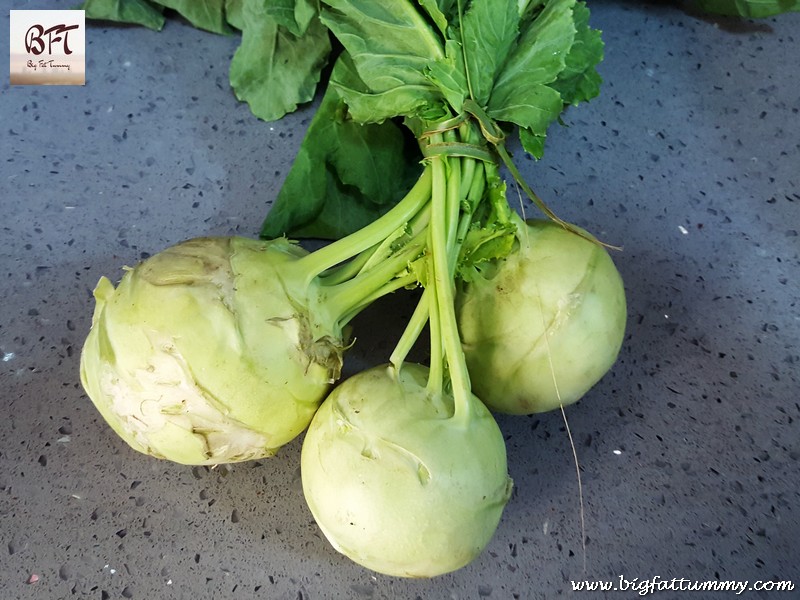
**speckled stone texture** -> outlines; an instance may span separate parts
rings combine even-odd
[[[300,144],[312,106],[276,123],[259,122],[232,96],[226,70],[238,40],[200,32],[171,19],[163,32],[93,23],[88,33],[86,87],[10,87],[5,78],[0,94],[2,157],[0,168],[0,594],[3,599],[223,599],[316,600],[329,599],[524,599],[607,596],[573,592],[570,580],[683,579],[691,581],[792,580],[800,590],[800,256],[800,14],[753,22],[699,17],[667,5],[600,0],[591,3],[594,25],[604,31],[608,54],[601,71],[606,81],[601,98],[565,114],[566,127],[554,127],[542,162],[522,160],[525,176],[559,213],[625,250],[613,253],[629,292],[629,330],[618,364],[582,402],[566,411],[581,467],[587,543],[582,551],[578,485],[563,416],[500,417],[516,488],[492,544],[470,567],[433,580],[411,581],[373,575],[337,554],[321,535],[303,501],[299,475],[299,440],[270,460],[214,469],[182,467],[131,451],[103,422],[78,384],[78,361],[93,309],[91,291],[101,274],[118,279],[122,268],[185,238],[208,234],[254,235]],[[411,313],[409,303],[394,298],[387,306],[363,316],[353,365],[385,360],[394,340],[384,338],[386,314],[396,314],[398,324]],[[74,2],[14,3],[14,8],[70,7]],[[782,594],[748,593],[741,597],[797,598],[798,591]],[[721,594],[694,592],[688,598],[720,598]],[[608,598],[639,597],[631,591]]]

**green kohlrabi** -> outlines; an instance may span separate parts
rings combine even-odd
[[[416,281],[407,268],[420,252],[422,244],[414,238],[414,224],[426,219],[416,214],[429,198],[431,177],[428,173],[388,215],[352,235],[311,254],[282,237],[268,242],[241,238],[198,238],[166,249],[126,272],[117,288],[103,277],[95,289],[96,306],[91,329],[81,355],[81,380],[88,394],[111,427],[136,450],[184,464],[219,464],[269,456],[304,430],[333,382],[339,377],[346,342],[344,328],[354,315],[376,298]],[[342,263],[363,251],[365,258]],[[379,243],[391,236],[392,245]]]
[[[361,565],[387,575],[413,577],[429,577],[453,571],[471,562],[485,547],[493,535],[512,488],[507,473],[505,444],[500,430],[485,406],[474,395],[468,403],[469,414],[456,417],[452,395],[430,393],[427,387],[428,369],[416,364],[405,364],[399,370],[392,365],[371,368],[346,380],[331,393],[314,417],[303,442],[301,465],[304,494],[311,511],[327,539],[339,551]]]
[[[492,410],[516,415],[543,412],[576,402],[608,371],[615,361],[623,340],[626,321],[626,302],[622,280],[608,252],[601,246],[550,221],[530,221],[524,224],[520,219],[516,236],[518,247],[503,259],[485,263],[479,274],[462,284],[456,298],[456,309],[467,362],[476,392]]]
[[[303,281],[291,281],[290,266],[300,258],[303,249],[285,242],[255,242],[241,238],[200,238],[169,248],[128,271],[116,289],[103,277],[95,289],[96,307],[91,330],[82,353],[81,375],[85,389],[110,425],[135,449],[182,463],[197,464],[229,462],[267,456],[302,431],[340,369],[344,339],[334,320],[322,313],[318,290],[301,288]]]

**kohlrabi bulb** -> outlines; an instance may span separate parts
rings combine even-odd
[[[488,410],[473,395],[465,418],[453,418],[455,404],[450,396],[433,397],[426,388],[428,368],[405,363],[399,371],[390,366],[375,367],[352,377],[336,387],[317,412],[304,438],[301,457],[302,483],[307,504],[325,536],[338,551],[371,570],[392,576],[431,577],[455,570],[474,560],[491,539],[510,495],[512,483],[507,473],[506,451],[502,434]]]
[[[241,238],[199,238],[170,247],[126,272],[116,290],[108,279],[102,277],[95,290],[96,305],[91,327],[81,355],[81,379],[86,392],[107,422],[131,447],[146,454],[185,464],[220,464],[269,456],[305,429],[341,367],[342,334],[326,321],[312,286],[293,276],[292,265],[307,252],[284,239],[265,242]]]
[[[495,265],[487,267],[475,280],[462,285],[456,298],[456,311],[466,359],[474,391],[489,408],[498,412],[517,414],[539,413],[576,402],[610,369],[616,359],[623,340],[626,321],[626,303],[623,282],[611,258],[604,248],[550,221],[531,221],[520,224],[519,248]]]

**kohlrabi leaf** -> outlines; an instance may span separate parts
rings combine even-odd
[[[538,15],[522,33],[517,44],[497,78],[492,95],[504,98],[513,98],[513,90],[524,83],[548,84],[554,81],[565,67],[566,56],[573,44],[576,30],[574,24],[572,10],[576,0],[549,0]],[[500,108],[498,102],[491,97],[488,106],[495,109]]]
[[[337,239],[370,223],[396,203],[407,191],[420,172],[419,162],[420,156],[415,143],[407,138],[401,128],[392,121],[376,124],[361,125],[353,120],[333,87],[328,89],[310,124],[298,154],[279,194],[264,222],[261,237],[274,238],[285,234],[300,238]]]
[[[344,52],[337,60],[332,72],[329,85],[335,89],[349,106],[350,113],[355,120],[362,123],[379,123],[397,116],[411,116],[423,107],[440,97],[439,91],[430,83],[421,84],[417,83],[400,85],[380,92],[371,90],[361,78],[351,57],[348,52]]]
[[[516,227],[512,224],[493,223],[482,228],[476,224],[469,230],[464,240],[458,262],[458,274],[461,279],[467,282],[474,281],[479,275],[481,269],[494,260],[506,257],[511,251],[515,241]]]
[[[328,0],[322,13],[323,21],[348,50],[362,80],[375,92],[382,92],[404,84],[427,84],[422,72],[429,61],[442,56],[443,50],[440,41],[418,10],[415,2],[408,0],[395,0],[391,2],[376,2],[372,0]]]
[[[244,28],[242,32],[242,41],[234,56],[230,66],[230,81],[237,98],[247,102],[255,115],[267,121],[276,120],[288,113],[294,111],[299,104],[312,100],[324,65],[330,51],[330,42],[327,29],[317,19],[313,20],[303,36],[297,37],[284,28],[278,25],[265,8],[262,0],[245,0],[243,7]]]
[[[525,28],[518,43],[497,79],[486,110],[487,114],[495,120],[511,122],[519,126],[519,136],[525,151],[538,159],[542,156],[547,128],[563,112],[564,100],[554,85],[566,67],[567,59],[576,39],[576,28],[573,16],[574,0],[549,0],[544,7]],[[575,69],[579,68],[580,55],[575,56]]]
[[[575,105],[593,98],[599,94],[602,80],[595,67],[603,60],[604,46],[600,31],[593,29],[589,26],[589,10],[584,2],[580,1],[575,4],[573,11],[576,29],[574,42],[565,59],[565,68],[559,75],[553,86],[561,95],[565,105]]]
[[[492,96],[492,103],[487,111],[488,115],[498,121],[510,122],[527,129],[538,135],[544,135],[549,125],[558,118],[563,109],[563,103],[562,98],[558,91],[547,85],[530,81],[523,81],[514,89],[504,86],[495,90]]]
[[[463,102],[468,94],[468,88],[464,63],[464,54],[460,43],[453,40],[447,40],[445,45],[446,53],[445,57],[430,64],[427,73],[428,77],[439,89],[447,101],[457,113],[461,111]]]
[[[228,34],[232,32],[225,17],[225,0],[151,0],[157,4],[175,10],[196,27],[215,33]]]
[[[485,106],[493,87],[496,76],[502,67],[518,35],[519,16],[517,3],[506,0],[473,0],[461,23],[461,33],[468,77],[470,96],[481,106]]]
[[[157,31],[161,30],[166,22],[163,15],[161,6],[155,6],[145,0],[87,0],[78,7],[85,11],[86,18],[119,22],[141,25]]]
[[[789,12],[800,12],[800,0],[697,0],[694,4],[700,11],[730,16],[739,16],[747,18],[763,18]]]
[[[526,128],[519,128],[519,136],[522,147],[530,155],[537,159],[541,159],[544,153],[545,134],[537,134]]]
[[[291,33],[296,36],[300,36],[305,33],[314,18],[318,13],[318,4],[312,0],[268,0],[263,2],[265,10],[277,23],[285,28]]]
[[[233,27],[241,31],[245,27],[245,22],[243,12],[243,7],[246,0],[225,0],[225,14],[227,22]]]
[[[322,14],[323,21],[345,47],[352,59],[352,64],[365,88],[366,92],[381,97],[386,94],[394,94],[400,87],[410,91],[409,98],[417,96],[424,101],[438,92],[424,74],[425,67],[432,61],[442,57],[444,53],[440,39],[419,11],[415,2],[408,0],[397,0],[390,2],[376,2],[372,0],[329,0]],[[391,96],[393,105],[398,105],[396,96]],[[389,116],[397,116],[408,113],[402,111]]]
[[[446,35],[451,12],[454,8],[455,0],[419,0],[419,4],[427,13],[442,35]]]

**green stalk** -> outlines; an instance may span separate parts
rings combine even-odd
[[[374,268],[359,275],[345,282],[324,288],[324,303],[330,315],[334,316],[338,322],[347,317],[352,318],[354,310],[359,307],[363,308],[367,299],[374,299],[377,292],[407,268],[408,264],[418,256],[422,250],[423,246],[421,242],[417,241],[409,244],[400,252],[384,261]]]
[[[431,339],[441,341],[448,369],[454,400],[454,418],[461,420],[468,418],[471,395],[471,386],[459,335],[454,307],[454,282],[450,267],[451,262],[448,250],[448,232],[456,226],[451,227],[448,221],[452,216],[448,208],[448,200],[454,196],[447,190],[451,185],[460,190],[460,170],[451,169],[452,179],[448,178],[444,157],[435,156],[431,158],[433,170],[431,221],[430,228],[430,250],[432,270],[432,279],[429,283],[433,290],[432,296],[434,300],[431,312],[431,324],[436,319],[439,323],[439,336]],[[432,369],[434,365],[433,351],[437,345],[436,341],[432,345]]]
[[[409,353],[421,334],[429,318],[430,300],[430,292],[428,288],[424,288],[419,301],[397,344],[390,357],[390,362],[398,370],[401,368]]]
[[[445,223],[446,227],[445,238],[446,252],[447,256],[452,256],[456,241],[456,236],[459,220],[459,215],[462,209],[461,202],[463,197],[461,193],[462,189],[461,166],[464,159],[460,158],[449,158],[446,163],[448,168],[447,177],[447,192],[445,198]],[[453,274],[448,268],[448,277],[452,280]]]
[[[352,259],[345,263],[330,269],[322,273],[319,277],[322,285],[335,285],[346,281],[356,276],[364,267],[381,246],[380,244],[376,244],[371,247],[363,251]]]
[[[478,168],[480,168],[480,162],[472,158],[466,157],[461,159],[462,173],[460,189],[460,195],[463,199],[467,197],[470,189],[474,183],[475,175]]]
[[[396,246],[408,243],[408,239],[412,239],[425,229],[430,219],[430,208],[427,204],[409,221],[403,230],[399,230],[384,240],[369,257],[362,267],[362,270],[367,270],[371,268],[376,264],[384,260],[396,251]],[[402,242],[403,238],[407,238],[405,242]]]
[[[437,290],[435,285],[431,285],[434,277],[432,259],[429,257],[428,264],[429,280],[426,289],[429,293],[427,298],[428,302],[427,310],[429,318],[430,348],[430,367],[428,380],[426,388],[429,395],[440,401],[444,387],[444,365],[445,357],[443,349],[441,333],[441,324],[438,305]]]
[[[455,150],[456,155],[451,155],[446,151],[429,153],[427,160],[432,175],[431,188],[430,221],[427,225],[428,242],[427,279],[424,283],[425,290],[390,358],[390,362],[399,370],[428,320],[430,329],[430,369],[427,387],[428,393],[435,398],[443,394],[445,377],[448,373],[455,404],[454,417],[461,419],[468,418],[470,402],[472,401],[471,386],[461,344],[454,308],[454,275],[461,243],[471,223],[472,212],[483,197],[486,173],[484,163]],[[447,147],[460,148],[461,137],[470,138],[471,128],[462,128],[458,130],[429,134],[429,146],[441,149]],[[380,259],[380,251],[370,257],[370,262]]]
[[[472,223],[472,215],[478,203],[482,199],[486,185],[485,170],[484,163],[480,163],[475,166],[470,187],[466,194],[466,202],[462,203],[465,207],[460,218],[456,236],[458,246],[462,243],[465,238]]]
[[[396,277],[390,280],[377,289],[371,294],[363,298],[359,304],[352,307],[349,312],[341,317],[338,322],[339,327],[343,327],[359,314],[363,310],[377,299],[401,289],[412,286],[418,282],[416,274],[410,272],[404,275]]]
[[[329,269],[350,259],[367,249],[381,242],[396,230],[402,227],[428,202],[430,195],[431,176],[430,169],[426,168],[418,180],[406,196],[394,207],[384,215],[363,228],[298,260],[297,268],[306,272],[305,279],[306,286],[310,285],[313,279]]]
[[[320,274],[320,282],[324,285],[335,285],[353,278],[363,271],[369,270],[376,264],[390,256],[427,226],[430,216],[430,207],[426,205],[411,219],[403,229],[397,230],[380,243],[365,250],[349,261],[339,266],[334,267]]]
[[[471,189],[475,184],[476,173],[482,166],[485,161],[472,158],[466,157],[461,160],[462,168],[461,188],[460,193],[463,198],[467,198]],[[468,144],[479,145],[483,145],[483,138],[475,126],[471,121],[465,121],[457,130],[462,141]]]

